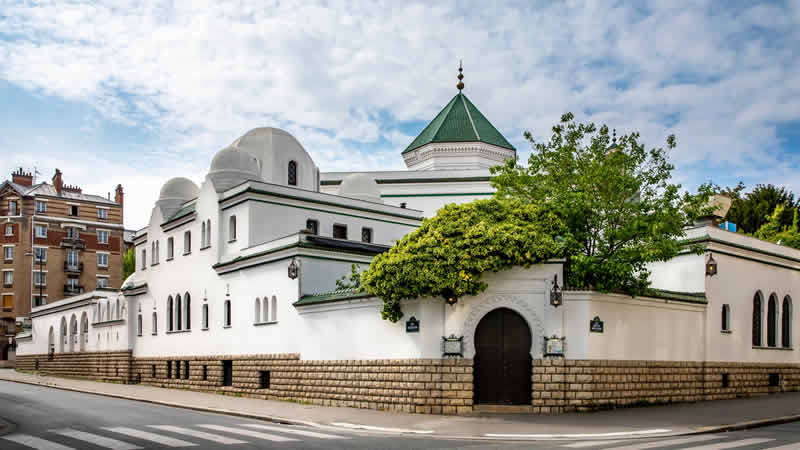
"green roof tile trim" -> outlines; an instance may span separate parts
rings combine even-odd
[[[192,203],[181,208],[172,215],[168,220],[164,222],[165,224],[171,221],[176,220],[182,217],[184,217],[196,211],[196,203]]]
[[[644,296],[668,300],[672,300],[696,303],[707,304],[707,299],[704,292],[688,293],[657,289],[651,289],[649,293]]]
[[[302,296],[293,306],[307,306],[342,301],[372,297],[370,294],[353,289],[349,289],[347,290],[339,290],[331,292]]]
[[[430,143],[461,142],[482,142],[512,150],[516,150],[472,103],[464,94],[459,92],[439,113],[411,143],[402,153],[405,153]]]

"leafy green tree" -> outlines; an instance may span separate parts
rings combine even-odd
[[[800,202],[796,201],[793,193],[782,187],[780,188],[770,184],[764,185],[756,185],[752,192],[743,194],[744,185],[740,182],[735,189],[728,188],[722,192],[730,195],[733,200],[725,219],[736,224],[739,230],[748,234],[753,234],[768,222],[779,204],[784,206],[779,218],[779,224],[781,229],[792,225],[794,213],[797,209]]]
[[[449,204],[440,209],[435,216],[424,220],[420,228],[404,237],[388,251],[375,257],[369,267],[354,280],[352,274],[349,282],[342,280],[338,287],[353,287],[359,284],[361,289],[382,299],[384,303],[382,318],[394,322],[402,318],[401,300],[422,297],[435,297],[456,298],[480,293],[488,287],[481,277],[486,271],[498,271],[515,266],[527,267],[562,255],[564,244],[559,236],[566,231],[561,221],[549,207],[534,202],[515,200],[486,199],[458,205]]]
[[[684,227],[699,217],[710,213],[711,185],[703,185],[696,195],[680,194],[680,185],[670,183],[673,166],[668,162],[667,153],[663,148],[646,149],[637,132],[622,136],[612,142],[607,126],[577,123],[571,113],[566,113],[553,128],[549,141],[537,142],[528,131],[524,135],[532,144],[533,151],[526,166],[513,159],[493,169],[492,185],[497,189],[496,197],[534,204],[554,212],[566,226],[568,231],[564,233],[567,259],[566,272],[567,286],[609,291],[622,291],[634,295],[646,293],[649,287],[647,263],[671,259],[680,251]],[[675,148],[675,136],[668,136],[667,149]]]
[[[798,212],[795,208],[791,226],[783,226],[782,223],[786,207],[785,205],[780,204],[775,207],[773,214],[769,216],[767,222],[758,229],[754,235],[757,238],[765,240],[794,248],[800,248],[800,232],[798,225]]]
[[[131,274],[135,272],[135,255],[134,248],[129,248],[123,255],[123,266],[122,281],[126,280]]]

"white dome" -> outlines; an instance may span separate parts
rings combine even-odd
[[[253,155],[245,151],[235,147],[229,146],[219,151],[213,158],[207,178],[211,180],[217,192],[221,192],[239,184],[244,181],[249,180],[262,180],[260,169],[262,163]]]
[[[363,173],[355,173],[345,176],[340,185],[339,191],[339,195],[342,196],[379,203],[383,203],[379,186],[373,177]]]
[[[180,200],[185,201],[197,197],[199,189],[195,183],[188,179],[183,177],[176,177],[167,181],[162,187],[160,191],[159,200]]]
[[[261,177],[264,181],[275,184],[289,185],[288,172],[288,166],[292,160],[296,164],[296,186],[303,189],[319,191],[318,170],[310,156],[294,136],[283,130],[270,127],[263,127],[251,130],[233,142],[230,147],[241,150],[254,156],[261,162],[260,169]]]

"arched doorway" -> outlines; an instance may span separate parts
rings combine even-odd
[[[530,352],[532,343],[530,328],[522,316],[509,308],[498,308],[485,315],[478,324],[475,334],[475,356],[474,360],[475,376],[475,401],[479,404],[531,404],[531,374],[532,364]]]

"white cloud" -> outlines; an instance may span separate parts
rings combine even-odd
[[[280,126],[294,133],[324,170],[402,168],[400,152],[413,137],[397,121],[429,120],[454,95],[456,61],[464,58],[466,93],[524,154],[528,146],[520,137],[525,128],[544,138],[563,112],[573,111],[582,119],[607,122],[621,133],[638,129],[650,145],[661,145],[667,133],[677,133],[680,145],[674,155],[680,178],[700,182],[722,167],[727,175],[758,178],[772,164],[777,180],[798,187],[796,156],[786,154],[775,127],[797,119],[800,108],[800,65],[795,54],[800,38],[800,2],[723,10],[718,4],[668,1],[639,5],[570,1],[565,4],[437,3],[386,2],[371,4],[189,0],[162,2],[116,0],[112,2],[0,2],[0,77],[31,91],[92,105],[105,120],[149,130],[161,145],[109,159],[92,155],[104,172],[83,173],[77,163],[70,179],[87,187],[96,180],[101,193],[124,178],[130,182],[129,196],[143,213],[126,217],[133,227],[144,223],[159,183],[190,168],[199,182],[214,152],[254,126]],[[67,166],[56,155],[42,167]],[[130,167],[147,167],[146,175],[132,175]],[[89,119],[87,131],[99,126]]]

